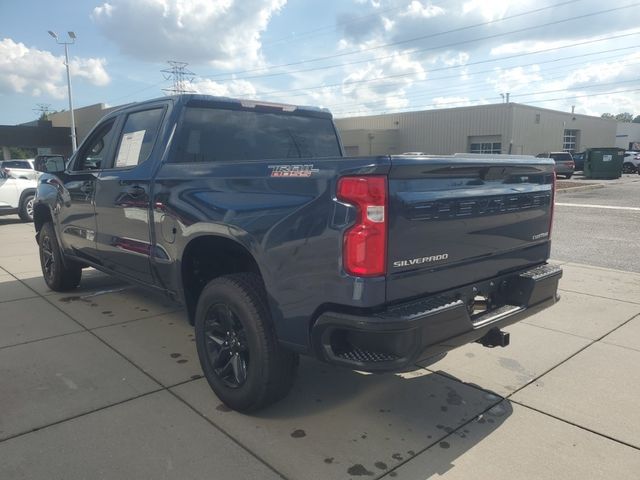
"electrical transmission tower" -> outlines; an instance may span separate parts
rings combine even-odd
[[[165,79],[174,81],[172,87],[162,89],[166,94],[170,95],[188,93],[196,93],[190,86],[195,74],[186,68],[189,63],[176,61],[168,61],[169,67],[161,71]]]
[[[33,111],[39,114],[38,119],[47,119],[50,112],[50,104],[49,104],[40,103],[36,104],[36,108],[33,109]]]

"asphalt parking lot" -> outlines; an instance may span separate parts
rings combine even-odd
[[[640,210],[640,184],[628,178],[601,188],[559,195],[557,207],[553,237],[553,259],[564,267],[560,304],[510,328],[512,345],[505,349],[488,349],[475,344],[458,349],[434,365],[403,375],[366,375],[303,359],[296,385],[287,399],[252,417],[225,409],[201,377],[191,329],[183,312],[173,304],[89,269],[77,291],[65,294],[48,291],[41,276],[32,225],[19,223],[16,216],[0,218],[0,479],[201,479],[205,478],[256,479],[438,478],[521,479],[637,479],[640,471],[640,273]]]

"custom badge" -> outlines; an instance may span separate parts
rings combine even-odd
[[[309,164],[305,165],[272,165],[267,167],[272,170],[271,171],[270,177],[311,177],[315,173],[319,172],[319,169],[313,168],[313,164]]]

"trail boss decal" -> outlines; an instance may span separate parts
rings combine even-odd
[[[270,177],[311,177],[315,173],[319,172],[319,169],[314,169],[312,164],[305,165],[272,165],[267,167],[272,170],[271,171]]]
[[[396,268],[418,265],[426,263],[430,263],[434,262],[448,259],[449,256],[448,253],[441,254],[432,256],[416,258],[412,259],[395,261],[393,263],[393,267]]]

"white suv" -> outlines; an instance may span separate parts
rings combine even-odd
[[[623,173],[633,173],[637,172],[640,173],[640,152],[636,151],[626,151],[624,155],[623,166]]]
[[[15,160],[10,160],[0,161],[0,168],[4,169],[12,178],[32,179],[37,179],[41,173],[35,170],[34,159],[17,159]]]
[[[38,182],[34,179],[16,178],[11,177],[4,169],[0,168],[0,215],[5,215],[18,214],[22,220],[28,222],[33,221],[33,203]]]

